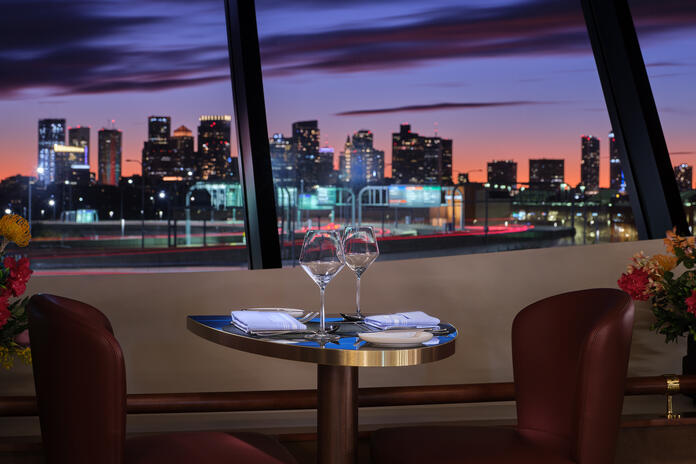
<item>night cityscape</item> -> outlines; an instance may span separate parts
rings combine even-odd
[[[510,242],[519,242],[524,233],[540,244],[633,240],[636,236],[618,149],[612,132],[607,135],[611,155],[607,164],[600,161],[600,138],[588,134],[579,137],[577,162],[582,180],[574,186],[566,181],[566,158],[542,156],[528,159],[528,182],[518,182],[520,166],[516,160],[491,160],[473,172],[485,171],[485,182],[470,181],[471,172],[454,172],[452,152],[457,140],[418,133],[406,122],[391,134],[391,163],[385,163],[385,151],[374,145],[374,132],[362,128],[346,136],[345,144],[338,149],[321,144],[321,129],[317,120],[292,122],[288,136],[274,132],[269,141],[281,236],[291,241],[309,227],[336,227],[358,221],[377,225],[380,236],[417,236],[458,232],[476,236],[509,235]],[[49,247],[72,240],[69,248],[120,248],[228,245],[244,246],[243,203],[238,161],[232,146],[231,115],[201,115],[195,132],[164,115],[147,117],[148,132],[139,158],[126,158],[123,154],[124,133],[113,123],[97,131],[97,147],[91,148],[91,127],[68,125],[66,119],[39,119],[35,176],[14,175],[0,182],[0,200],[6,213],[14,212],[31,218],[36,236]],[[692,188],[692,166],[680,163],[674,173],[688,207]],[[609,188],[600,188],[600,172],[609,169]],[[124,167],[134,163],[143,174],[123,175]],[[89,170],[96,156],[98,172]]]
[[[452,253],[637,239],[629,199],[579,6],[566,3],[550,8],[543,2],[456,6],[443,0],[424,11],[414,2],[363,5],[362,13],[339,2],[320,8],[260,1],[257,12],[279,230],[288,264],[297,257],[287,244],[298,238],[308,226],[339,227],[355,221],[374,225],[382,237],[470,234],[453,243]],[[118,250],[211,246],[244,247],[243,204],[222,8],[216,4],[200,9],[178,4],[169,12],[122,0],[133,16],[126,17],[97,5],[89,9],[43,7],[37,21],[67,19],[76,25],[62,34],[63,47],[85,57],[72,65],[74,72],[45,79],[40,69],[53,67],[53,51],[22,35],[26,15],[13,16],[15,57],[29,50],[39,59],[12,63],[21,79],[0,82],[3,115],[0,208],[29,216],[37,239],[34,253],[47,257],[77,249]],[[655,5],[637,0],[631,5],[663,122],[683,200],[691,222],[691,128],[684,96],[689,94],[691,72],[681,44],[690,40],[690,10],[683,4]],[[459,48],[449,49],[432,30],[452,22],[473,33],[447,38]],[[527,28],[526,24],[563,24],[568,38],[551,28]],[[97,42],[138,51],[129,56],[114,54]],[[314,25],[304,33],[287,30],[286,24]],[[206,24],[209,34],[196,36],[195,24]],[[685,33],[678,42],[669,35],[675,28]],[[430,253],[421,239],[411,249]],[[34,265],[59,266],[52,258]],[[507,27],[509,17],[519,22],[516,30]],[[368,53],[358,48],[363,42],[374,46]],[[403,36],[418,37],[417,46]]]

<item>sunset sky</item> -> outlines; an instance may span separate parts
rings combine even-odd
[[[407,120],[415,131],[454,139],[454,172],[471,171],[472,180],[485,180],[485,162],[492,159],[515,159],[518,163],[518,180],[527,181],[529,157],[565,157],[567,182],[579,183],[580,135],[592,134],[601,138],[601,183],[608,187],[608,134],[610,126],[578,0],[432,0],[428,2],[405,0],[257,0],[269,133],[289,132],[292,121],[318,119],[322,145],[333,146],[338,154],[348,134],[363,128],[375,132],[375,146],[387,152],[387,176],[390,172],[390,136]],[[113,121],[124,134],[124,159],[140,159],[148,115],[171,115],[173,128],[183,124],[195,132],[200,114],[233,114],[222,0],[125,0],[89,1],[5,0],[0,25],[3,46],[0,52],[0,177],[33,171],[37,161],[37,123],[39,118],[66,118],[68,126],[92,126],[92,167],[95,171],[97,130]],[[631,5],[673,163],[696,162],[696,3],[692,0],[632,0]],[[124,163],[124,175],[140,171],[136,163]]]

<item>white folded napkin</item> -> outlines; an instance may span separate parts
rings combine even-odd
[[[285,312],[261,311],[231,311],[232,324],[245,332],[249,332],[267,330],[306,330],[307,326]]]
[[[384,330],[392,328],[426,328],[437,327],[441,323],[439,319],[431,316],[421,311],[414,311],[412,312],[404,312],[393,314],[378,315],[366,317],[364,321],[369,326]]]

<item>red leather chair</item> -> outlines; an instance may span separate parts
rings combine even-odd
[[[43,444],[47,463],[96,464],[138,464],[142,463],[197,464],[222,463],[295,464],[294,458],[274,440],[263,435],[250,433],[229,434],[218,432],[192,432],[125,438],[126,412],[126,388],[124,360],[120,346],[114,336],[110,322],[100,311],[84,303],[52,295],[34,295],[28,305],[29,326],[35,382]]]
[[[372,447],[373,462],[377,464],[402,464],[430,462],[441,464],[609,464],[613,463],[622,406],[634,315],[633,303],[628,295],[616,289],[594,289],[567,293],[544,299],[525,308],[515,318],[512,329],[512,348],[518,424],[516,428],[492,427],[434,426],[392,428],[379,430],[373,434]]]

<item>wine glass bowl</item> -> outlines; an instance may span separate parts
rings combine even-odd
[[[362,320],[364,318],[361,312],[360,299],[360,281],[363,274],[376,259],[379,255],[379,249],[375,234],[372,227],[359,227],[347,226],[343,235],[343,246],[346,265],[355,272],[357,278],[356,301],[356,314],[346,317],[350,319]]]
[[[341,238],[339,234],[335,231],[309,230],[305,236],[299,259],[299,263],[304,270],[320,288],[321,302],[320,324],[319,331],[308,338],[324,340],[335,337],[327,332],[325,320],[325,288],[333,278],[344,266],[345,262]]]

